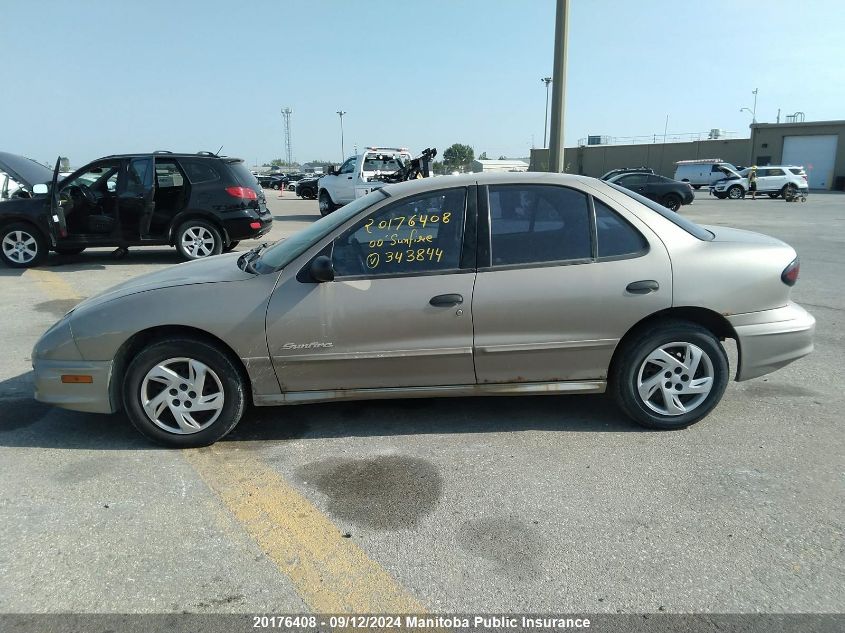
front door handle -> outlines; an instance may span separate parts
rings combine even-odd
[[[444,294],[442,295],[438,295],[430,299],[429,304],[436,307],[449,307],[463,303],[463,297],[459,294]]]
[[[627,284],[626,291],[632,294],[646,294],[659,290],[659,283],[654,280],[642,280]]]

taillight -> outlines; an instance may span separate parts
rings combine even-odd
[[[252,200],[256,200],[257,196],[256,192],[252,189],[247,187],[239,186],[232,186],[225,189],[225,190],[230,196],[241,199]]]
[[[781,278],[784,283],[789,286],[794,286],[797,281],[799,276],[800,264],[799,259],[795,258],[784,270],[782,273]]]

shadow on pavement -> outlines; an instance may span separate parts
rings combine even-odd
[[[222,441],[274,441],[352,437],[395,436],[421,434],[490,433],[533,431],[562,432],[647,432],[623,416],[608,398],[595,395],[576,396],[439,398],[400,400],[381,400],[275,407],[250,407],[237,428]],[[136,432],[123,413],[109,415],[84,413],[60,409],[37,402],[32,397],[31,372],[0,382],[0,446],[108,450],[133,450],[159,448]]]
[[[290,215],[285,215],[273,216],[274,221],[281,222],[307,222],[319,220],[321,216],[315,213],[316,214]]]

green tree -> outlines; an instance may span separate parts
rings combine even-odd
[[[474,150],[471,146],[459,143],[455,143],[445,150],[443,154],[443,162],[447,171],[467,171],[471,163],[474,159]]]
[[[499,158],[499,160],[507,160],[507,157],[503,155],[500,155]]]

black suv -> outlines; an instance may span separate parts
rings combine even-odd
[[[20,268],[35,266],[43,261],[49,249],[61,254],[78,254],[88,247],[122,247],[149,245],[173,245],[185,259],[198,259],[230,250],[242,239],[257,238],[267,233],[272,226],[272,216],[267,208],[264,193],[241,159],[220,156],[207,152],[184,154],[165,152],[108,156],[95,161],[61,179],[58,175],[59,161],[54,171],[25,157],[0,152],[0,170],[21,186],[8,199],[0,202],[0,256],[7,265]]]

